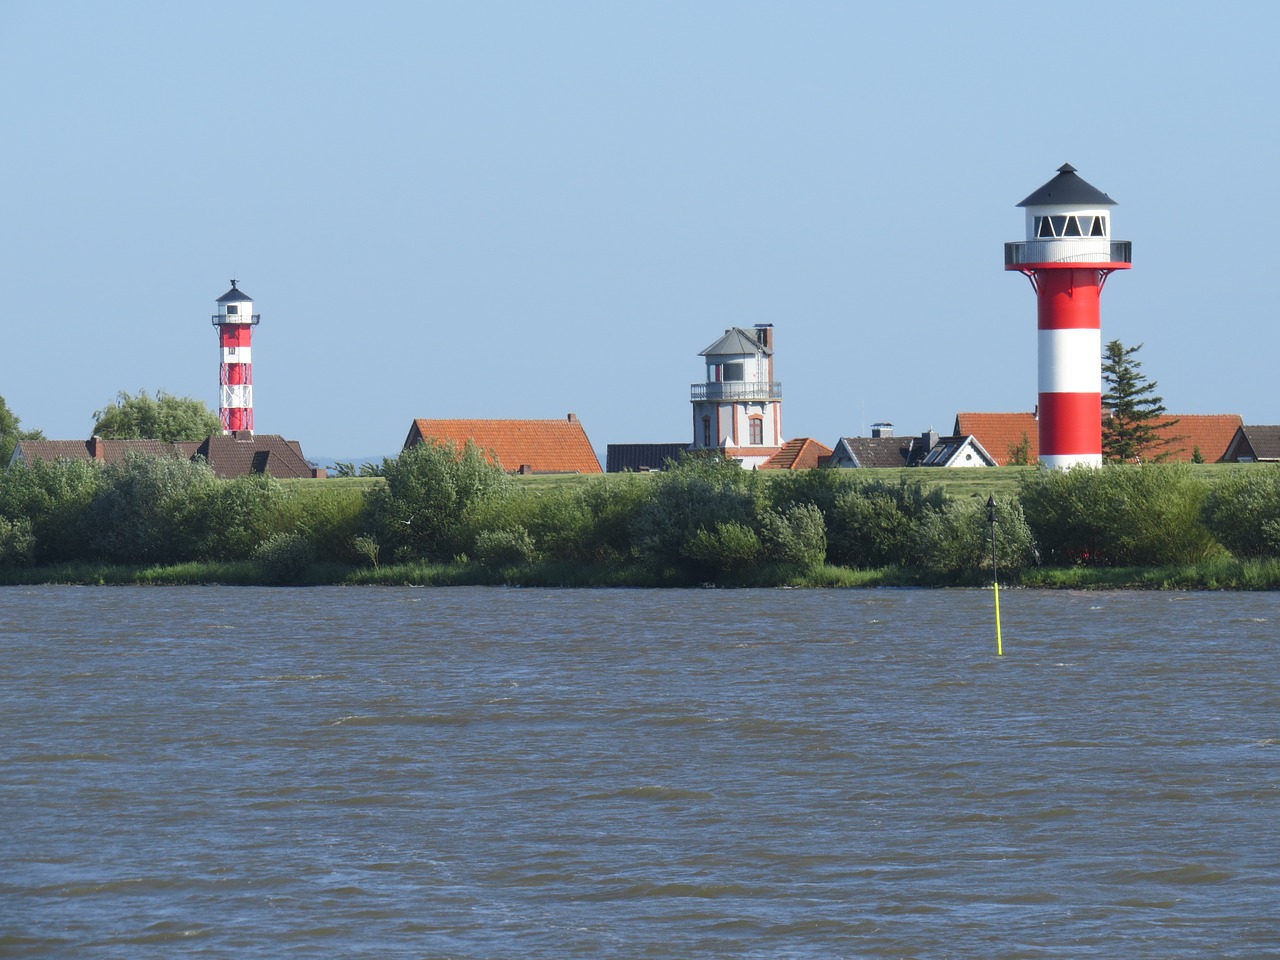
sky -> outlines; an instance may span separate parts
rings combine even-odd
[[[0,0],[0,71],[5,135],[0,160],[0,263],[6,295],[0,393],[25,427],[55,439],[85,438],[116,393],[161,390],[218,405],[218,344],[210,316],[234,276],[262,316],[253,341],[256,430],[299,440],[309,458],[370,459],[397,453],[414,418],[560,418],[576,412],[602,459],[607,443],[692,441],[690,385],[706,377],[700,352],[730,327],[774,323],[784,435],[834,443],[888,420],[900,435],[951,429],[957,411],[1031,411],[1036,401],[1036,309],[1029,282],[1003,269],[1003,242],[1025,239],[1020,201],[1067,163],[1114,200],[1112,237],[1133,241],[1133,270],[1110,277],[1102,301],[1103,339],[1144,345],[1138,356],[1171,413],[1239,413],[1247,423],[1280,424],[1275,368],[1280,332],[1271,300],[1276,240],[1280,5],[1257,3],[1120,2],[1100,4],[533,0],[189,2]]]

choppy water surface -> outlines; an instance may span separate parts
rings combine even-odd
[[[1277,761],[1280,757],[1279,595],[1003,592],[1005,658],[996,659],[989,591],[565,591],[470,589],[3,588],[0,596],[0,955],[53,957],[758,958],[1224,958],[1280,955]]]

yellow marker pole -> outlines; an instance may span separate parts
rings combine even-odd
[[[1001,631],[1000,606],[999,599],[999,587],[998,582],[993,581],[996,628],[997,650],[997,655],[1003,657]]]
[[[997,505],[994,496],[990,496],[987,503],[988,519],[991,526],[992,559],[993,575],[993,589],[996,627],[997,653],[999,657],[1003,657],[1002,642],[997,561],[996,540]]]

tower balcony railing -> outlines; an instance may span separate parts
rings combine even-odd
[[[1109,241],[1096,238],[1057,238],[1005,243],[1005,266],[1039,263],[1096,263],[1100,262],[1131,263],[1131,241]]]
[[[260,321],[260,314],[245,315],[229,314],[231,315],[215,314],[212,317],[212,325],[235,324],[240,324],[257,325]]]
[[[723,382],[700,382],[691,385],[691,401],[731,401],[778,400],[782,398],[781,383],[774,381],[725,381]]]

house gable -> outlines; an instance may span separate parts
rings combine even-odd
[[[1273,462],[1280,461],[1280,425],[1242,425],[1236,431],[1222,459],[1229,462]]]
[[[798,438],[787,442],[779,451],[760,464],[760,469],[812,469],[825,465],[832,453],[831,449],[811,438]]]

